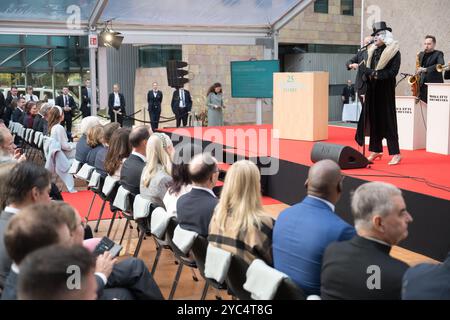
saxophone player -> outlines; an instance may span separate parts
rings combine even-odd
[[[436,66],[439,64],[444,65],[444,55],[442,51],[435,50],[436,44],[436,38],[431,35],[426,35],[424,43],[424,51],[420,52],[418,57],[420,66],[417,71],[420,77],[419,87],[420,93],[419,97],[421,101],[427,103],[428,95],[428,88],[426,83],[443,83],[443,74],[436,71]]]

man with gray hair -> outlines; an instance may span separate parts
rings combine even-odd
[[[402,278],[409,265],[390,257],[391,248],[406,238],[408,234],[408,225],[413,220],[407,210],[401,191],[393,185],[379,182],[371,182],[360,186],[353,195],[351,206],[358,235],[351,240],[332,244],[326,249],[323,260],[321,278],[321,295],[323,299],[375,300],[373,299],[392,300],[401,299]]]

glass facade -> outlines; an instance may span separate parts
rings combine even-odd
[[[346,15],[353,16],[354,14],[354,1],[352,0],[341,0],[341,13],[342,15]]]
[[[139,67],[144,68],[166,67],[166,62],[169,60],[182,60],[182,45],[150,45],[150,46],[139,47]]]
[[[314,3],[314,12],[319,13],[323,13],[327,14],[328,12],[328,0],[316,0]]]

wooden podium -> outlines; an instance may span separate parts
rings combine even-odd
[[[329,74],[326,72],[307,72],[303,73],[274,73],[273,128],[279,131],[279,135],[280,139],[285,139],[309,141],[318,141],[328,139],[328,111],[329,89]]]
[[[450,154],[450,83],[428,83],[428,101],[427,124],[427,135],[426,150],[430,152],[448,155]]]

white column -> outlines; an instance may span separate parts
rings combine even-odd
[[[90,76],[91,84],[91,115],[96,117],[97,113],[97,84],[96,73],[97,75],[96,68],[96,48],[90,48],[89,51]]]

